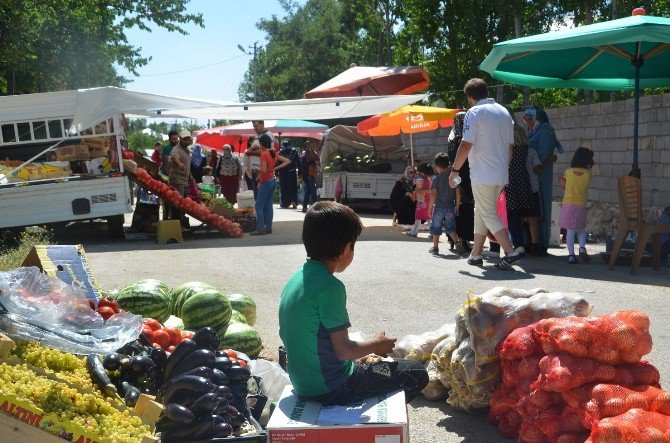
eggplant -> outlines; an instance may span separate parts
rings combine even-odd
[[[233,432],[232,426],[228,423],[219,423],[212,428],[211,435],[214,438],[225,438],[230,436]]]
[[[121,365],[120,361],[121,359],[121,355],[117,353],[112,353],[105,356],[103,360],[103,366],[106,370],[111,371],[115,371],[119,369]]]
[[[200,367],[196,368],[174,377],[170,380],[162,384],[160,387],[161,390],[164,391],[173,383],[177,381],[183,377],[188,375],[202,377],[208,380],[210,380],[212,376],[212,369],[204,366]]]
[[[149,353],[149,356],[156,366],[162,369],[164,369],[168,359],[168,354],[164,349],[160,348],[152,348]]]
[[[89,354],[86,359],[86,366],[91,377],[94,382],[106,396],[113,396],[117,394],[117,388],[112,383],[97,354]]]
[[[141,394],[140,390],[126,381],[123,381],[121,385],[122,392],[124,396],[124,400],[127,406],[133,408],[136,404]]]
[[[154,380],[160,377],[161,373],[161,369],[158,365],[155,365],[151,366],[147,369],[146,374],[150,379]]]
[[[204,349],[199,349],[188,354],[188,358],[182,358],[178,363],[174,365],[170,374],[165,380],[181,375],[191,370],[202,366],[209,367],[213,367],[215,362],[215,357],[214,352]]]
[[[202,440],[209,437],[214,424],[214,422],[211,415],[207,415],[195,421],[190,426],[181,426],[181,429],[171,432],[166,431],[161,433],[161,441],[169,442],[192,441]]]
[[[231,359],[226,355],[222,356],[217,356],[215,360],[214,367],[215,368],[225,372],[232,368],[232,364],[233,364]]]
[[[194,413],[189,409],[181,405],[173,403],[168,403],[163,410],[163,414],[172,421],[177,423],[188,424],[192,423],[195,419]]]
[[[176,395],[181,394],[187,394],[190,396],[199,396],[206,393],[211,392],[216,389],[216,385],[203,377],[191,376],[190,375],[181,377],[175,382],[170,384],[166,389],[159,391],[157,398],[157,400],[165,404],[170,403],[172,398]]]
[[[228,410],[228,405],[229,407],[230,403],[228,399],[224,397],[218,397],[217,405],[214,411],[217,414],[226,414]]]
[[[238,365],[233,365],[226,373],[228,377],[231,382],[236,381],[247,381],[250,377],[250,373],[249,369]]]
[[[229,405],[227,410],[226,413],[227,416],[232,418],[233,417],[240,413],[239,412],[237,408],[231,405]]]
[[[200,416],[212,413],[217,407],[219,398],[215,392],[211,392],[201,396],[191,404],[190,408],[196,416]]]
[[[218,396],[221,397],[226,397],[233,394],[229,386],[224,386],[226,385],[222,386],[218,386],[217,391],[216,391]]]
[[[132,358],[131,357],[126,355],[122,355],[119,361],[120,366],[121,370],[125,370],[123,369],[130,370],[131,368],[131,362]]]
[[[195,332],[192,338],[193,341],[197,344],[199,349],[209,349],[214,350],[218,349],[218,345],[220,341],[216,332],[213,328],[209,327],[204,327]]]
[[[136,373],[143,373],[150,365],[155,366],[152,360],[143,356],[139,355],[133,357],[130,364],[132,370]]]
[[[242,413],[238,412],[237,415],[233,416],[229,415],[230,422],[233,427],[234,428],[238,428],[242,426],[245,422],[246,418]]]
[[[184,339],[176,346],[173,352],[169,356],[165,365],[164,374],[164,380],[169,380],[172,376],[172,371],[176,364],[180,362],[185,357],[197,349],[197,345],[193,340],[189,339]]]
[[[229,381],[229,380],[226,374],[222,371],[218,369],[212,369],[212,374],[210,378],[213,383],[220,386],[223,385],[227,385]]]
[[[247,384],[235,383],[230,383],[229,387],[231,391],[236,398],[245,398],[248,394],[248,389],[246,385]]]

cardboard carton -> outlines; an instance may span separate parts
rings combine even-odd
[[[81,144],[76,145],[71,145],[59,147],[54,150],[55,156],[57,161],[74,161],[89,160],[89,149],[87,145]]]
[[[107,146],[93,146],[89,144],[88,146],[89,150],[89,157],[92,159],[103,157],[107,157],[109,152],[109,147]]]
[[[91,271],[84,253],[83,245],[34,245],[24,260],[21,266],[35,266],[39,268],[41,272],[59,279],[67,284],[77,286],[86,292],[87,297],[91,299],[97,299],[102,297],[101,291]]]
[[[368,443],[409,443],[408,419],[404,391],[398,391],[387,395],[370,398],[355,405],[344,406],[324,407],[319,403],[297,396],[289,384],[284,390],[267,426],[269,443],[289,442],[296,443],[338,443],[345,442]]]

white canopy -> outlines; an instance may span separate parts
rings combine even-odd
[[[74,116],[70,132],[80,132],[120,112],[130,115],[152,117],[243,120],[266,119],[310,119],[315,120],[365,116],[388,112],[423,99],[426,95],[407,95],[364,97],[349,97],[293,100],[270,102],[246,103],[225,102],[212,100],[181,98],[138,92],[112,87],[104,87],[90,89],[0,97],[0,121],[19,121],[53,117]]]

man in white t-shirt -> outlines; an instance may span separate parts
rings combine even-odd
[[[504,187],[508,182],[508,170],[514,144],[513,120],[505,108],[488,97],[488,88],[484,80],[475,78],[469,80],[463,89],[471,106],[465,115],[462,140],[454,160],[449,182],[453,187],[457,186],[459,170],[467,158],[470,168],[470,175],[475,203],[475,221],[474,243],[468,263],[472,265],[483,265],[481,253],[488,232],[492,233],[505,252],[505,256],[494,266],[498,269],[509,269],[515,263],[521,260],[521,256],[515,251],[497,211],[497,201]]]

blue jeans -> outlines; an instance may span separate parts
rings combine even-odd
[[[303,212],[306,212],[308,206],[314,204],[316,201],[317,192],[315,178],[311,176],[307,176],[304,180],[305,184],[305,188],[303,204]]]
[[[455,221],[456,215],[454,207],[440,206],[435,206],[433,212],[430,228],[430,234],[434,236],[437,235],[437,236],[441,235],[443,226],[446,234],[448,235],[451,233],[456,231],[456,225]]]
[[[258,193],[255,204],[255,208],[257,219],[257,228],[260,232],[272,228],[273,212],[274,192],[277,186],[277,182],[275,178],[273,178],[258,185]]]

